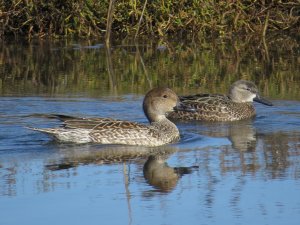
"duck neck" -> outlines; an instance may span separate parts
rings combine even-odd
[[[235,96],[237,95],[231,92],[233,91],[230,91],[229,95],[228,93],[228,96],[233,102],[240,103],[240,99]]]
[[[165,115],[159,115],[150,113],[145,115],[147,116],[147,117],[150,123],[164,121],[164,120],[168,120]]]
[[[151,126],[153,126],[155,127],[165,134],[172,133],[178,135],[179,135],[179,132],[177,126],[171,121],[165,117],[158,120],[151,122]]]

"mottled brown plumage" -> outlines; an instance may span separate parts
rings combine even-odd
[[[213,94],[200,94],[185,96],[180,97],[180,101],[186,106],[196,109],[196,113],[184,112],[173,112],[169,113],[168,118],[175,120],[185,120],[220,121],[232,121],[245,119],[253,117],[255,114],[255,109],[251,102],[256,101],[266,105],[271,105],[273,104],[261,97],[260,98],[257,88],[253,82],[243,80],[239,80],[233,84],[230,88],[229,95]]]
[[[175,124],[166,118],[166,113],[176,110],[187,110],[185,109],[181,109],[177,95],[171,90],[167,88],[155,88],[147,93],[144,99],[143,106],[144,112],[150,123],[150,125],[139,124],[135,122],[125,121],[106,118],[77,118],[65,116],[59,116],[60,119],[64,121],[63,128],[45,128],[47,129],[32,128],[35,130],[50,134],[60,141],[67,142],[83,143],[96,142],[94,143],[111,144],[140,145],[147,146],[158,146],[177,141],[179,138],[179,132]]]

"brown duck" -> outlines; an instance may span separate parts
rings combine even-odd
[[[184,112],[178,111],[169,113],[167,117],[173,120],[189,120],[212,121],[233,121],[245,119],[253,117],[255,114],[255,109],[252,103],[254,101],[270,106],[274,105],[271,102],[261,97],[255,84],[252,82],[244,80],[239,80],[232,84],[229,91],[229,95],[215,94],[200,94],[185,96],[180,97],[181,102],[187,107],[194,108],[197,112]]]
[[[186,107],[182,107],[178,97],[171,89],[165,88],[156,88],[149,91],[146,95],[143,102],[143,110],[150,123],[149,125],[141,124],[135,122],[125,121],[108,118],[80,118],[64,116],[59,116],[62,121],[63,119],[63,127],[57,128],[29,128],[31,129],[49,134],[53,136],[58,140],[62,142],[87,143],[116,144],[151,146],[158,146],[178,141],[180,136],[177,128],[175,124],[166,118],[166,113],[174,111],[183,110],[194,111]]]

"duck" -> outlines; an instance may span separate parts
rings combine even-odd
[[[183,120],[190,121],[188,120],[205,121],[235,121],[252,118],[256,115],[255,109],[253,105],[253,101],[269,106],[273,105],[270,101],[260,96],[257,86],[253,82],[245,80],[238,80],[231,85],[229,91],[229,95],[219,94],[199,94],[184,96],[179,96],[181,103],[187,107],[193,108],[197,111],[192,113],[188,112],[171,112],[166,116],[172,120]]]
[[[182,110],[187,111],[195,111],[181,104],[178,97],[175,92],[168,88],[163,88],[161,87],[150,90],[145,96],[143,102],[143,111],[150,124],[141,124],[136,122],[119,120],[110,118],[82,118],[60,115],[55,116],[63,122],[62,127],[54,128],[30,128],[30,129],[51,135],[57,140],[61,142],[84,143],[115,144],[128,145],[145,146],[152,147],[164,145],[170,143],[176,142],[180,139],[180,134],[177,126],[166,117],[166,114],[173,111],[178,111]]]

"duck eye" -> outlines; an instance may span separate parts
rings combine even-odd
[[[163,95],[163,98],[167,98],[168,96],[167,95]]]

